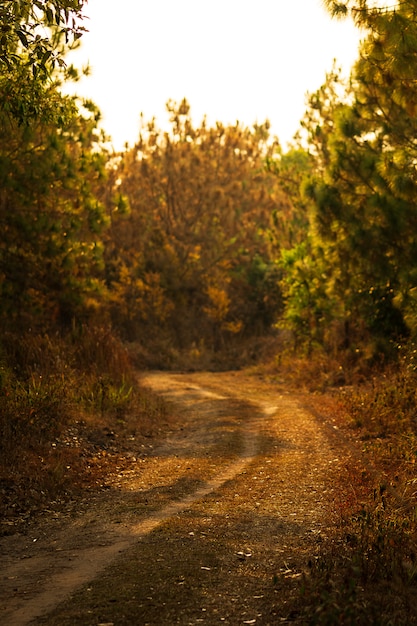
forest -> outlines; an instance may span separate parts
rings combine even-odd
[[[406,0],[378,8],[366,0],[324,3],[335,19],[351,16],[365,34],[349,79],[334,64],[315,93],[308,94],[305,114],[290,148],[283,150],[277,137],[271,135],[268,121],[254,126],[194,123],[188,99],[167,102],[171,130],[162,132],[156,119],[142,120],[135,145],[117,154],[110,147],[96,103],[63,94],[63,83],[77,80],[79,70],[65,63],[66,53],[86,32],[83,16],[84,0],[25,0],[0,3],[0,487],[5,512],[19,517],[85,482],[85,464],[69,446],[51,445],[82,420],[95,415],[121,421],[136,407],[148,429],[163,411],[155,399],[146,397],[134,386],[135,371],[143,369],[212,370],[264,367],[271,377],[284,371],[290,382],[318,393],[342,391],[339,399],[369,442],[370,453],[381,460],[407,493],[407,507],[386,510],[380,501],[386,486],[378,486],[371,513],[355,516],[356,532],[377,542],[380,575],[408,577],[406,585],[416,585],[417,556],[408,552],[406,568],[401,547],[414,542],[416,532],[417,378],[417,0]]]

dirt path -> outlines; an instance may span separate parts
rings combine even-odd
[[[303,408],[299,400],[275,386],[243,373],[213,374],[176,374],[154,373],[142,377],[142,382],[167,399],[183,422],[182,428],[155,447],[151,454],[138,456],[129,470],[121,473],[116,484],[95,499],[74,520],[55,520],[37,528],[37,536],[1,538],[2,566],[0,592],[0,621],[7,626],[22,626],[26,624],[156,624],[251,624],[302,623],[297,607],[300,580],[334,521],[334,480],[345,465],[348,451],[341,439],[334,436],[332,425],[323,423]]]

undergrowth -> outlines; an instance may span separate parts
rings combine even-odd
[[[128,353],[108,327],[81,327],[64,336],[28,334],[20,337],[11,334],[3,336],[0,357],[0,511],[5,519],[16,517],[23,519],[50,501],[64,497],[90,482],[100,482],[94,474],[102,474],[104,470],[98,461],[91,461],[102,455],[97,449],[98,432],[106,434],[108,440],[117,436],[135,437],[155,432],[165,412],[161,403],[138,386]]]
[[[413,345],[398,347],[398,362],[378,368],[357,363],[352,367],[342,359],[326,358],[324,354],[313,355],[308,359],[282,359],[275,371],[275,376],[282,376],[296,387],[319,393],[325,392],[333,409],[332,417],[338,412],[338,422],[361,446],[361,467],[351,468],[349,477],[340,484],[338,508],[340,521],[335,537],[324,543],[320,555],[310,563],[310,571],[304,578],[301,589],[304,623],[328,626],[335,624],[403,626],[417,623],[417,353]],[[270,366],[269,375],[274,375],[274,368]],[[323,407],[326,401],[317,400]]]

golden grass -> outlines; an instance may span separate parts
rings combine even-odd
[[[309,402],[315,410],[338,427],[359,446],[359,464],[347,465],[348,476],[341,478],[339,503],[340,521],[337,536],[324,545],[320,558],[311,565],[311,576],[304,581],[301,591],[308,624],[394,624],[400,626],[417,623],[417,380],[416,353],[413,347],[402,346],[397,362],[377,368],[358,361],[353,364],[342,355],[330,358],[321,351],[304,358],[285,353],[276,358],[263,370],[269,378],[285,381],[294,390],[310,392]]]
[[[24,521],[28,515],[47,507],[49,501],[71,497],[81,489],[94,488],[102,484],[105,474],[123,461],[124,453],[134,441],[154,435],[168,420],[165,408],[159,400],[138,386],[135,372],[125,349],[107,328],[85,328],[64,338],[28,334],[24,337],[5,337],[0,363],[0,489],[2,494],[0,512],[4,520]],[[117,440],[117,446],[111,444]]]

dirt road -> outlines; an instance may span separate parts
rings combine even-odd
[[[75,518],[51,521],[37,529],[37,536],[1,538],[2,566],[0,592],[0,622],[6,626],[22,626],[29,623],[54,625],[141,624],[256,624],[305,623],[298,601],[301,581],[337,516],[335,495],[349,452],[332,423],[313,416],[298,398],[274,384],[264,383],[257,376],[240,373],[192,374],[151,373],[141,377],[141,381],[169,401],[182,426],[145,454],[140,449],[129,469],[121,472],[116,483],[89,503]]]

